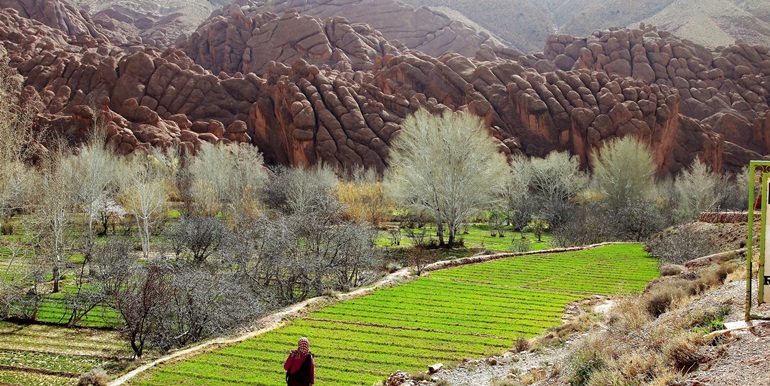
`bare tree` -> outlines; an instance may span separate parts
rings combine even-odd
[[[181,265],[168,273],[169,287],[169,302],[157,313],[156,329],[151,336],[151,341],[162,353],[172,348],[181,347],[217,334],[224,333],[249,321],[254,320],[266,310],[264,304],[256,298],[249,288],[234,275],[205,267]]]
[[[414,266],[417,276],[421,276],[421,274],[427,266],[429,264],[437,261],[440,257],[434,251],[430,250],[423,246],[416,246],[408,251],[408,257],[410,264]]]
[[[105,300],[112,300],[132,277],[136,263],[136,259],[131,252],[131,246],[126,240],[120,239],[112,239],[104,245],[96,246],[94,253],[93,276],[92,284],[98,287],[103,294]]]
[[[652,158],[652,153],[648,146],[631,136],[627,136],[607,143],[593,156],[593,177],[597,187],[603,196],[603,200],[613,208],[620,208],[632,204],[653,199],[655,194],[655,186],[654,175],[656,166]]]
[[[727,175],[722,175],[722,183],[720,183],[718,188],[722,199],[718,204],[718,209],[725,210],[736,210],[743,211],[747,210],[747,194],[749,187],[749,168],[745,167],[742,171],[731,176]]]
[[[252,146],[241,146],[205,145],[190,165],[192,177],[191,193],[199,215],[212,216],[221,211],[228,216],[245,215],[255,218],[260,211],[259,193],[267,180],[267,174],[264,168],[262,155]]]
[[[337,190],[338,179],[331,167],[321,166],[316,167],[307,169],[299,168],[292,169],[289,173],[289,182],[285,196],[287,200],[285,204],[288,209],[287,213],[293,214],[310,213],[312,212],[335,217],[341,213],[342,205],[333,193]]]
[[[381,257],[374,244],[376,232],[369,227],[342,220],[337,216],[330,216],[324,211],[312,211],[305,213],[297,213],[290,215],[280,215],[274,219],[263,218],[253,221],[249,226],[241,228],[246,231],[235,235],[240,240],[228,244],[235,250],[229,250],[224,261],[232,265],[235,270],[256,291],[262,294],[264,301],[285,305],[316,295],[322,295],[327,289],[344,290],[367,283],[375,276],[371,273],[380,266]]]
[[[125,322],[123,332],[129,341],[136,358],[142,358],[146,342],[159,330],[158,326],[164,310],[170,302],[171,284],[168,278],[168,269],[153,264],[145,267],[133,266],[131,270],[125,273],[129,279],[118,289],[112,300],[112,304],[118,311]]]
[[[495,144],[479,118],[466,112],[456,113],[447,112],[437,117],[424,110],[419,110],[403,122],[400,134],[391,142],[390,169],[387,177],[389,194],[401,205],[420,210],[428,210],[433,214],[437,223],[440,244],[444,244],[442,229],[445,223],[448,231],[448,247],[453,246],[459,226],[473,213],[491,207],[500,184],[500,176],[509,170],[504,156],[498,152]]]
[[[309,242],[308,249],[310,253],[309,259],[321,259],[325,264],[334,289],[338,290],[347,291],[351,288],[359,286],[372,280],[373,276],[369,274],[378,268],[381,257],[375,245],[377,234],[376,230],[366,225],[361,225],[351,222],[343,222],[339,224],[321,229],[305,229]]]
[[[531,162],[528,158],[522,157],[512,157],[510,165],[510,170],[508,174],[504,176],[504,184],[501,190],[501,207],[505,212],[507,222],[520,232],[521,238],[524,239],[524,228],[530,223],[532,215],[535,213],[535,203],[530,192],[530,187],[533,171]]]
[[[0,265],[0,320],[6,319],[13,315],[25,314],[26,304],[29,303],[30,297],[27,293],[29,289],[29,283],[34,281],[35,270],[40,269],[33,264],[20,264],[23,260],[32,261],[29,250],[13,243],[4,247],[9,258],[7,264]],[[34,289],[31,297],[35,296]]]
[[[521,240],[525,238],[524,233],[526,227],[532,220],[533,215],[536,213],[536,207],[535,200],[528,195],[520,196],[513,204],[512,209],[513,214],[510,221],[513,226],[519,231]]]
[[[252,145],[231,146],[231,151],[233,155],[233,177],[231,181],[232,188],[230,191],[229,200],[232,210],[235,214],[249,218],[256,218],[260,214],[262,207],[260,196],[263,186],[268,182],[268,175],[267,170],[264,165],[264,160],[262,155],[256,147]]]
[[[705,163],[696,158],[688,169],[684,170],[676,179],[674,183],[674,187],[676,192],[676,217],[683,222],[691,221],[697,218],[701,212],[714,209],[721,200],[722,196],[719,187],[722,182],[722,178],[711,170]]]
[[[581,191],[585,188],[588,180],[584,173],[579,170],[579,162],[575,157],[571,157],[568,152],[552,152],[544,159],[531,159],[531,167],[532,173],[530,183],[530,188],[538,203],[540,210],[540,217],[548,222],[552,227],[556,228],[566,220],[566,216],[572,206],[571,200]]]
[[[74,204],[72,193],[75,189],[75,180],[80,177],[75,174],[75,170],[72,166],[72,156],[58,156],[48,161],[47,167],[42,168],[38,176],[37,185],[40,193],[37,197],[37,202],[35,208],[35,219],[38,238],[45,254],[49,256],[49,262],[52,269],[53,292],[60,292],[61,269],[65,261],[65,253],[69,246],[64,228],[70,223]]]
[[[708,232],[698,228],[697,224],[686,224],[670,232],[664,232],[654,236],[646,243],[652,255],[660,258],[662,263],[669,264],[683,264],[690,260],[715,253],[720,250],[718,244]]]
[[[154,224],[165,212],[168,194],[168,187],[166,176],[163,171],[151,163],[153,159],[147,159],[139,156],[128,164],[128,170],[123,173],[122,188],[123,194],[121,198],[123,205],[133,216],[139,229],[139,234],[145,259],[149,256],[151,232]]]
[[[105,244],[94,244],[92,251],[92,262],[88,275],[88,281],[84,280],[84,271],[80,270],[79,278],[76,282],[76,290],[66,292],[65,301],[69,313],[68,326],[73,326],[79,323],[82,318],[100,308],[103,310],[112,303],[118,293],[131,277],[136,260],[131,253],[131,245],[124,239],[111,239]]]
[[[94,227],[98,220],[99,216],[116,193],[116,177],[117,173],[116,166],[118,162],[113,154],[106,148],[104,135],[97,130],[94,130],[88,143],[80,150],[78,155],[71,158],[70,165],[73,169],[73,173],[78,176],[74,192],[76,203],[83,211],[85,216],[86,230],[85,254],[87,261],[90,257],[90,250],[93,245]]]
[[[33,153],[31,144],[32,140],[32,119],[34,115],[34,111],[20,99],[20,94],[24,78],[8,65],[8,55],[4,48],[0,48],[0,139],[0,183],[0,229],[11,214],[22,206],[22,200],[25,192],[26,168],[25,163]]]
[[[186,217],[181,220],[170,236],[173,247],[178,258],[184,250],[189,251],[193,261],[197,264],[201,264],[215,252],[221,245],[225,243],[229,237],[229,231],[221,219],[214,217]]]

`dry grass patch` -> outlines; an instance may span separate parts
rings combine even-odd
[[[637,296],[630,295],[617,298],[606,329],[592,334],[585,338],[571,356],[561,380],[573,386],[634,385],[640,384],[661,386],[675,384],[686,374],[698,368],[701,363],[708,360],[707,345],[722,343],[706,341],[704,334],[723,328],[723,320],[730,312],[730,307],[717,305],[706,309],[698,309],[691,304],[696,296],[723,284],[739,266],[733,262],[723,262],[694,272],[683,271],[677,274],[660,278],[650,283],[645,293]]]
[[[656,318],[669,310],[673,303],[686,297],[694,295],[700,292],[698,287],[692,282],[682,279],[663,281],[660,285],[654,287],[642,296],[641,303],[651,317]]]
[[[687,373],[695,369],[702,357],[699,353],[699,349],[705,342],[702,335],[690,332],[686,332],[669,339],[663,346],[663,354],[672,366],[683,373]]]
[[[526,384],[519,380],[511,378],[496,378],[498,379],[493,379],[490,384],[490,386],[526,386],[524,385]]]
[[[109,382],[109,377],[103,369],[98,368],[94,369],[87,373],[82,375],[79,380],[77,386],[107,386]]]
[[[660,267],[659,270],[662,277],[670,276],[674,276],[682,274],[686,269],[683,265],[673,264],[665,264]]]
[[[639,296],[628,295],[616,299],[614,308],[611,313],[609,322],[619,328],[631,330],[640,328],[653,319],[647,309],[639,306]]]

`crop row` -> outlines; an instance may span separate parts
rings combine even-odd
[[[655,277],[657,261],[647,258],[640,245],[614,245],[605,247],[571,253],[570,259],[559,258],[557,254],[534,255],[522,256],[432,273],[432,277],[502,285],[565,290],[576,288],[581,292],[592,292],[594,287],[601,292],[606,292],[609,286],[600,284],[611,282],[626,282],[629,290],[641,290],[645,283]],[[609,287],[616,288],[617,284]]]
[[[78,380],[74,378],[70,378],[48,375],[18,371],[4,370],[0,372],[0,384],[19,385],[34,385],[57,386],[73,386],[77,384]]]
[[[528,308],[520,307],[496,307],[481,305],[470,305],[466,306],[455,304],[450,304],[444,308],[443,316],[451,319],[473,317],[489,320],[493,320],[508,319],[514,316],[517,320],[526,321],[538,321],[551,320],[553,317],[560,318],[563,312],[549,309],[545,310],[538,307]],[[431,305],[424,303],[418,305],[398,303],[389,304],[381,301],[377,302],[363,302],[356,304],[343,303],[333,309],[337,312],[347,310],[381,313],[402,314],[409,314],[418,316],[427,314],[431,317],[435,317],[431,307],[437,305],[438,303]]]
[[[444,341],[434,342],[424,339],[400,339],[387,336],[380,336],[360,331],[351,331],[346,333],[338,331],[327,333],[317,326],[313,328],[305,327],[301,330],[280,331],[259,340],[259,345],[269,344],[282,345],[287,341],[291,341],[297,335],[309,330],[314,332],[313,339],[321,342],[325,347],[343,345],[354,347],[354,351],[365,352],[371,351],[368,347],[375,347],[376,352],[387,353],[397,353],[406,350],[416,354],[427,351],[433,353],[460,353],[464,355],[481,354],[487,351],[492,347],[502,349],[510,346],[511,340],[499,338],[495,341],[476,342]],[[234,353],[247,353],[241,355],[248,355],[260,347],[248,347],[240,346],[239,350],[234,348]],[[467,338],[480,340],[478,336],[466,335]]]
[[[128,351],[126,346],[116,333],[84,329],[72,329],[40,325],[33,325],[21,326],[0,321],[0,350],[31,350],[47,352],[53,350],[66,354],[85,354],[99,356],[114,356],[127,355]]]
[[[88,371],[93,368],[101,366],[105,361],[101,359],[87,356],[75,356],[71,355],[35,352],[4,350],[0,350],[0,365],[13,366],[19,366],[58,371],[74,373],[83,373]]]
[[[436,278],[432,277],[418,280],[407,288],[396,290],[381,294],[375,293],[375,299],[383,298],[388,300],[392,296],[409,298],[415,301],[453,300],[452,302],[495,304],[500,302],[511,303],[528,303],[534,305],[548,306],[550,301],[560,302],[573,300],[574,296],[568,294],[530,290],[519,287],[508,287],[495,284],[462,281],[453,279]]]
[[[372,299],[397,299],[401,298],[408,299],[410,303],[429,302],[439,300],[446,304],[451,303],[490,304],[495,305],[526,304],[534,306],[552,307],[551,302],[559,303],[572,301],[579,297],[569,294],[539,291],[513,287],[514,288],[478,283],[432,278],[424,278],[410,284],[407,288],[390,290],[370,295]]]
[[[451,335],[440,332],[435,332],[387,327],[375,326],[337,322],[298,320],[290,325],[272,333],[276,335],[296,336],[304,331],[311,329],[322,337],[334,338],[341,335],[352,336],[351,331],[356,333],[355,335],[375,343],[399,342],[406,347],[430,347],[437,344],[453,344],[463,346],[473,346],[477,345],[486,346],[507,347],[510,343],[508,339],[485,337],[474,335]],[[255,345],[259,339],[241,343],[247,348],[252,341]]]
[[[58,293],[49,295],[43,298],[38,307],[37,320],[50,323],[66,323],[69,318],[71,310],[64,298],[64,294]],[[91,310],[80,320],[78,324],[85,327],[114,327],[120,324],[120,317],[116,310],[105,305],[98,305]]]
[[[477,300],[473,301],[472,294],[461,294],[457,291],[458,295],[454,299],[450,293],[436,294],[424,293],[421,297],[419,293],[393,293],[389,296],[366,297],[344,303],[338,308],[353,307],[365,307],[369,305],[380,307],[408,309],[429,309],[433,307],[438,307],[443,310],[450,310],[454,309],[465,310],[460,312],[467,313],[467,310],[478,311],[489,310],[505,313],[527,309],[542,311],[561,312],[559,308],[550,304],[543,304],[543,302],[565,303],[580,298],[573,295],[565,296],[550,296],[546,297],[540,296],[529,298],[519,298],[520,293],[515,297],[492,297],[481,293],[477,294]]]
[[[448,333],[461,333],[472,330],[485,336],[512,337],[524,335],[531,336],[548,327],[519,323],[514,320],[509,321],[512,324],[484,331],[481,325],[464,321],[459,321],[455,323],[440,321],[436,322],[423,318],[393,317],[372,317],[371,315],[361,314],[338,315],[333,319],[327,319],[325,320],[346,321],[357,321],[366,317],[366,323],[372,323],[385,326],[398,327],[419,328],[432,331],[442,331]]]
[[[429,310],[424,310],[420,312],[400,313],[388,313],[386,309],[381,311],[373,310],[349,310],[327,309],[310,315],[310,317],[338,321],[356,321],[363,320],[369,323],[398,327],[413,327],[450,332],[463,332],[467,331],[479,334],[490,335],[507,336],[511,333],[523,333],[528,330],[552,327],[559,322],[559,318],[535,319],[535,315],[519,318],[514,313],[508,318],[487,318],[481,317],[473,318],[473,314],[453,315],[443,312],[439,314],[433,313]]]

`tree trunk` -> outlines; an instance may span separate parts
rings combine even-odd
[[[457,235],[457,225],[453,224],[451,224],[448,229],[449,233],[449,248],[451,248],[455,246],[455,238]]]
[[[149,256],[150,242],[149,243],[150,234],[149,225],[149,221],[147,218],[143,218],[142,223],[142,230],[140,231],[142,234],[142,243],[143,255],[146,260]]]
[[[60,272],[58,262],[54,265],[52,273],[53,285],[53,293],[57,293],[60,292],[60,288],[59,284],[60,278]]]
[[[443,223],[439,222],[438,224],[437,222],[437,235],[439,242],[439,246],[443,246],[445,245],[443,233]]]

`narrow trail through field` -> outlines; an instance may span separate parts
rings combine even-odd
[[[304,310],[313,305],[320,304],[328,299],[324,297],[315,297],[280,310],[261,319],[255,324],[261,327],[238,336],[220,337],[182,350],[176,351],[139,367],[124,375],[110,382],[108,386],[115,386],[122,385],[139,375],[163,363],[200,353],[210,349],[243,342],[279,328],[286,325],[285,318],[301,316]],[[469,257],[433,263],[426,267],[425,271],[441,270],[458,266],[474,264],[512,257],[540,254],[580,251],[609,245],[626,243],[603,243],[583,247],[561,248],[520,253],[504,253]],[[338,301],[357,298],[368,294],[380,288],[404,281],[412,276],[412,268],[404,268],[385,277],[372,285],[346,293],[335,295]]]

